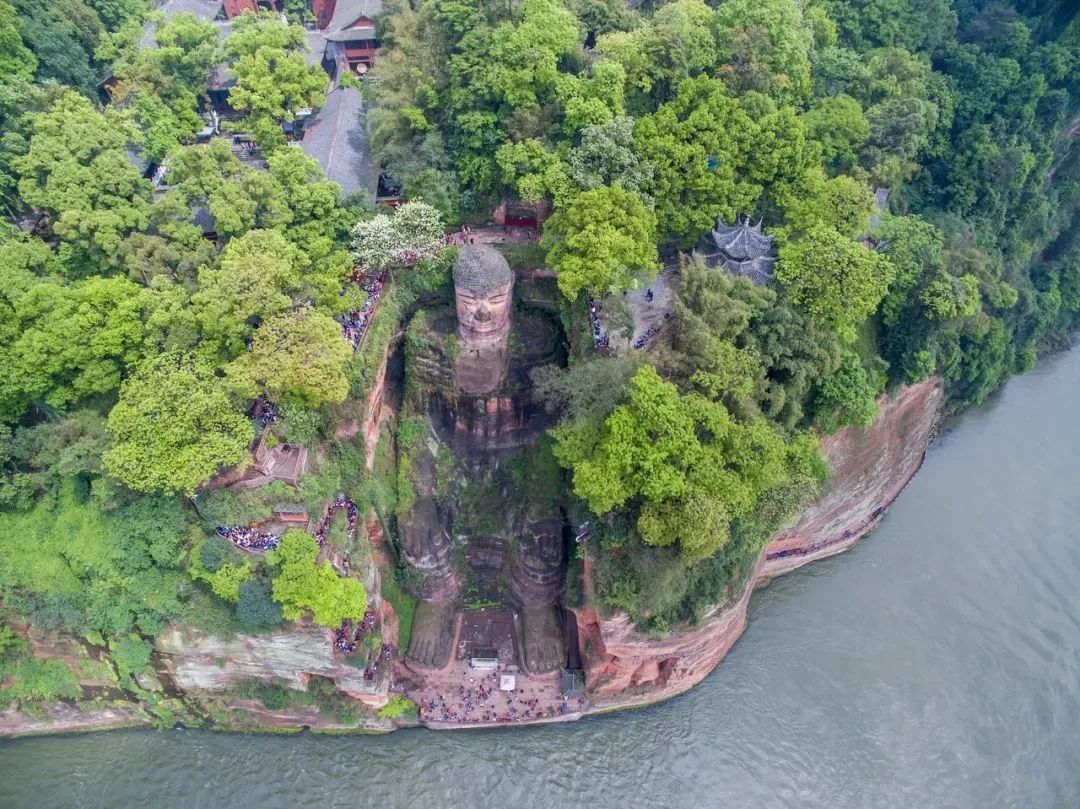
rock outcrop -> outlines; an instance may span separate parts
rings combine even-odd
[[[795,525],[777,534],[766,547],[761,576],[770,577],[797,568],[811,561],[842,552],[876,527],[887,509],[919,469],[942,410],[944,394],[938,379],[934,378],[918,384],[902,388],[892,400],[883,399],[877,418],[866,431],[849,428],[823,439],[823,450],[833,473],[820,497],[805,510]]]
[[[191,628],[169,627],[155,640],[160,660],[176,688],[186,691],[221,691],[246,681],[255,680],[281,685],[296,690],[303,690],[313,675],[332,679],[341,691],[367,704],[381,707],[388,699],[385,682],[365,682],[362,669],[351,666],[334,653],[333,633],[329,630],[309,625],[298,624],[266,635],[253,636],[238,634],[228,638],[207,635]]]
[[[820,558],[842,552],[875,528],[887,509],[918,470],[941,414],[944,396],[937,378],[902,388],[894,399],[882,398],[878,419],[865,431],[849,427],[823,440],[823,451],[833,473],[820,498],[805,511],[795,525],[778,533],[764,548],[739,596],[731,603],[713,609],[696,627],[658,638],[639,633],[625,613],[603,618],[591,605],[575,611],[588,684],[596,709],[627,707],[668,698],[697,684],[717,665],[744,630],[750,594],[760,582]]]

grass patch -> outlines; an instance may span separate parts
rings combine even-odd
[[[546,267],[546,250],[537,244],[513,243],[500,245],[501,250],[505,256],[512,270],[530,270]]]

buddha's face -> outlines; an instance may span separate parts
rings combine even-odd
[[[478,336],[482,336],[494,334],[506,328],[508,320],[508,306],[511,287],[507,286],[485,291],[470,290],[460,288],[456,290],[458,322],[463,332]]]

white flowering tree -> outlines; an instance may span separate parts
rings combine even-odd
[[[358,222],[352,230],[351,253],[355,264],[368,270],[378,272],[392,267],[415,263],[419,259],[435,255],[443,244],[445,230],[439,212],[431,206],[419,201],[406,203],[395,210],[392,217],[385,214],[380,214],[371,219]]]

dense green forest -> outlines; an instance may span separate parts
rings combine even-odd
[[[353,611],[359,595],[316,560],[313,538],[297,531],[266,557],[247,557],[213,534],[214,525],[251,523],[284,499],[316,510],[339,493],[390,516],[395,484],[362,472],[363,442],[337,438],[336,426],[359,415],[384,351],[402,319],[447,282],[453,248],[433,248],[439,228],[486,221],[499,200],[545,201],[552,209],[541,240],[544,262],[556,272],[570,365],[536,373],[537,394],[559,422],[542,448],[557,461],[569,523],[588,526],[595,598],[659,632],[732,595],[766,539],[816,494],[828,471],[818,452],[819,435],[872,422],[881,392],[939,374],[954,408],[978,402],[1045,352],[1066,346],[1080,314],[1080,18],[1069,0],[725,0],[645,0],[632,8],[619,0],[395,0],[378,22],[382,48],[363,89],[372,153],[415,201],[389,216],[324,179],[317,163],[286,143],[281,124],[324,100],[328,77],[305,59],[305,31],[272,15],[242,15],[223,42],[214,23],[154,13],[150,0],[0,0],[0,184],[5,222],[0,228],[0,605],[8,623],[64,630],[106,647],[124,688],[150,663],[152,639],[173,621],[220,633],[264,631],[307,614],[332,627]],[[671,262],[681,264],[669,333],[654,348],[615,359],[595,355],[588,301],[619,294]],[[320,449],[297,490],[280,483],[241,493],[202,487],[219,469],[243,462],[258,430],[249,408],[263,394],[281,407],[272,439]],[[718,222],[742,216],[761,221],[778,246],[777,285],[762,287],[711,269],[687,253]],[[17,633],[0,629],[2,697],[23,705],[78,693],[73,673],[61,665],[34,659]],[[264,169],[240,161],[223,139],[196,146],[210,77],[223,64],[235,80],[228,97],[267,160]],[[354,353],[335,318],[361,307],[366,293],[350,280],[355,264],[393,272],[364,346]],[[167,183],[156,188],[140,167],[165,161]],[[887,211],[877,211],[875,190],[888,189]]]

